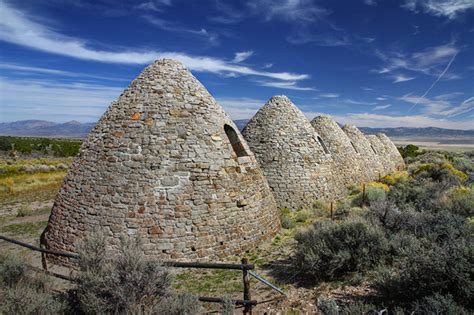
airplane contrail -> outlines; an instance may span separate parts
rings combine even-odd
[[[433,83],[422,96],[418,98],[417,102],[413,105],[411,107],[407,112],[408,113],[410,113],[413,108],[418,105],[421,100],[422,99],[430,92],[432,88],[436,85],[449,69],[454,60],[458,53],[455,53],[443,71]]]

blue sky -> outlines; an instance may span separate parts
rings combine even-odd
[[[22,1],[0,0],[0,121],[39,119],[61,122],[72,120],[87,122],[96,121],[109,105],[144,67],[156,59],[166,57],[181,60],[207,88],[234,119],[250,118],[272,95],[285,94],[310,118],[320,113],[331,114],[338,122],[373,127],[421,127],[432,126],[460,129],[474,129],[474,0],[314,0],[272,0],[234,1],[212,0],[148,0],[126,1],[104,0],[38,0]]]

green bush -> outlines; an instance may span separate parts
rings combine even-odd
[[[372,204],[372,203],[380,201],[385,199],[387,195],[386,191],[382,188],[378,187],[367,186],[365,190],[365,197],[363,191],[356,195],[352,202],[352,206],[362,207],[363,206]]]
[[[191,304],[188,296],[173,296],[170,290],[172,277],[170,272],[157,261],[145,256],[141,247],[140,239],[121,240],[121,245],[117,254],[109,259],[106,255],[104,236],[96,235],[83,244],[78,251],[80,255],[76,289],[73,293],[81,311],[94,314],[109,313],[143,313],[153,312],[166,306],[174,310],[181,310],[184,315],[186,310],[178,307],[178,304],[189,307],[198,305],[195,300]]]
[[[411,313],[417,315],[434,314],[447,314],[466,315],[473,314],[466,309],[455,302],[451,294],[445,295],[435,294],[435,295],[423,298],[422,300],[414,303],[412,308]]]
[[[419,151],[419,147],[416,146],[411,144],[406,145],[408,146],[403,147],[399,147],[398,149],[403,158],[412,157],[412,158],[424,153]]]
[[[474,276],[472,268],[474,261],[474,250],[467,241],[459,240],[452,242],[447,242],[441,245],[429,241],[413,238],[405,244],[405,248],[398,248],[401,257],[397,257],[392,269],[383,268],[378,271],[374,286],[382,296],[384,301],[393,305],[401,305],[436,294],[446,295],[451,293],[458,303],[467,303],[474,299]]]
[[[53,295],[47,288],[47,284],[45,276],[36,276],[31,273],[23,259],[15,255],[9,255],[0,257],[0,314],[54,314],[63,313],[65,302],[58,296]]]
[[[11,287],[19,282],[23,278],[26,276],[27,270],[27,266],[24,260],[16,255],[2,255],[0,258],[0,278],[2,286],[6,286]]]
[[[369,224],[365,221],[361,220],[347,220],[338,224],[331,221],[317,222],[310,228],[297,234],[294,238],[298,241],[295,259],[296,266],[304,273],[316,280],[334,279],[348,272],[353,272],[357,271],[362,272],[370,269],[384,261],[388,248],[388,243],[382,231],[378,228]]]

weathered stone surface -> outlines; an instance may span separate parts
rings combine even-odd
[[[295,209],[311,207],[316,200],[331,201],[336,197],[336,182],[332,174],[333,161],[330,154],[325,152],[318,139],[318,135],[302,112],[285,96],[274,96],[262,107],[250,121],[242,132],[249,146],[254,153],[263,171],[274,194],[278,207],[283,208]]]
[[[385,151],[387,152],[388,156],[385,157],[385,159],[389,159],[392,163],[392,167],[393,167],[392,171],[397,170],[401,170],[405,168],[405,164],[403,158],[395,145],[386,134],[382,133],[381,133],[376,134],[376,135],[385,147]]]
[[[383,168],[383,172],[380,176],[384,176],[394,170],[394,164],[390,161],[388,152],[387,151],[384,145],[376,135],[366,135],[367,140],[368,140],[375,152]]]
[[[357,185],[367,180],[362,173],[361,167],[362,169],[361,160],[355,146],[344,132],[334,120],[329,116],[325,115],[321,115],[314,118],[311,122],[311,124],[317,132],[333,158],[334,164],[332,168],[334,178],[338,182],[338,186],[341,190],[340,194],[345,194],[347,193],[345,188],[351,185]]]
[[[362,132],[355,126],[346,125],[342,127],[342,129],[351,141],[357,150],[357,154],[360,160],[361,169],[361,173],[363,177],[364,181],[376,180],[385,174],[384,168],[374,148]]]
[[[159,60],[145,69],[107,110],[83,144],[68,173],[57,197],[44,236],[46,248],[73,252],[83,237],[100,230],[107,236],[108,250],[113,250],[122,235],[140,235],[145,246],[145,253],[164,259],[216,259],[243,252],[275,234],[279,228],[279,220],[275,202],[267,182],[247,144],[230,118],[192,74],[179,63],[171,60]]]

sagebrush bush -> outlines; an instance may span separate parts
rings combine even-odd
[[[474,299],[474,276],[472,268],[474,261],[474,250],[469,243],[461,239],[455,242],[449,242],[439,245],[429,241],[425,241],[415,238],[408,242],[403,249],[399,249],[401,256],[397,258],[392,269],[383,268],[378,271],[374,285],[385,301],[396,305],[405,304],[435,294],[452,294],[458,303],[468,303]]]
[[[11,287],[17,283],[26,276],[27,270],[27,266],[24,260],[18,256],[13,254],[11,255],[0,255],[0,280],[2,284],[2,287],[5,286]]]
[[[419,315],[432,314],[446,314],[467,315],[472,313],[454,301],[453,297],[449,294],[445,295],[435,294],[435,295],[423,298],[423,299],[414,303],[411,309],[411,314]]]
[[[47,280],[46,276],[32,274],[23,259],[15,255],[0,256],[0,314],[54,314],[63,313],[65,302],[58,296],[53,295],[47,288]]]
[[[104,236],[96,235],[85,241],[78,251],[80,255],[79,264],[79,271],[77,277],[77,285],[74,292],[75,298],[81,311],[92,314],[111,313],[154,313],[158,310],[168,308],[184,314],[192,313],[199,305],[196,300],[188,296],[173,296],[170,290],[172,277],[170,271],[155,260],[144,255],[139,238],[133,239],[122,239],[117,255],[110,258],[106,256]]]
[[[387,191],[385,187],[374,185],[370,185],[372,186],[366,186],[365,192],[365,196],[363,191],[356,195],[352,202],[352,205],[361,207],[363,206],[372,204],[372,203],[380,201],[385,199],[387,195]],[[381,184],[385,186],[387,185]]]
[[[370,269],[384,261],[388,248],[388,243],[382,231],[378,228],[362,220],[347,220],[340,223],[336,223],[331,221],[317,222],[312,227],[298,233],[295,237],[298,243],[295,258],[295,264],[301,271],[317,280],[333,279],[343,275],[348,272],[361,271],[365,271]]]

